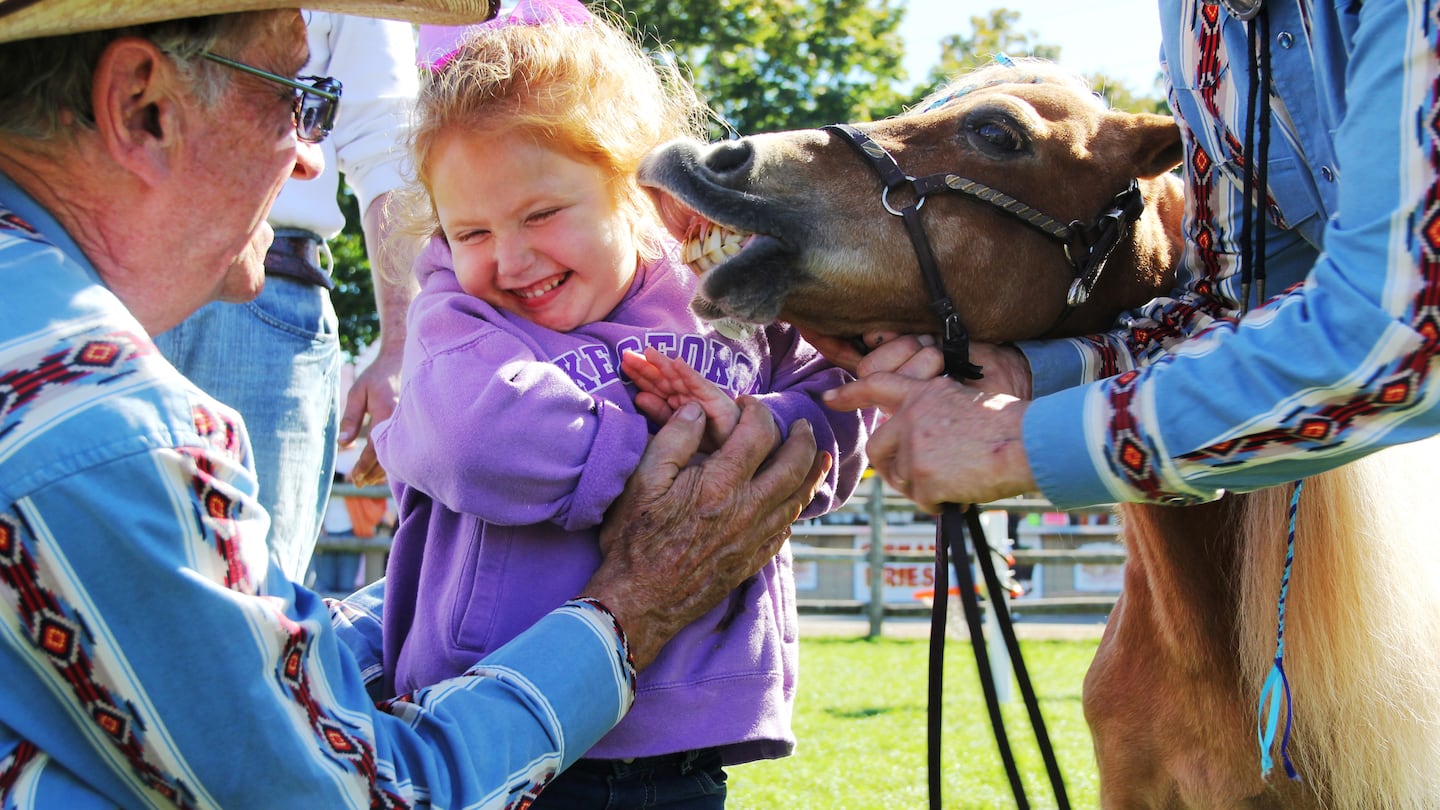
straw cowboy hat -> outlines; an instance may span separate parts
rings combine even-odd
[[[136,0],[0,0],[0,42],[43,37],[128,26],[171,19],[227,13],[301,7],[306,9],[431,24],[462,25],[484,21],[494,16],[501,0],[311,0]]]

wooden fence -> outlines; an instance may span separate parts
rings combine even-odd
[[[927,589],[933,595],[935,522],[929,516],[916,512],[912,503],[872,475],[843,508],[825,518],[797,522],[791,530],[800,613],[838,613],[868,616],[871,635],[880,635],[886,618],[928,613]],[[1030,615],[1106,615],[1113,606],[1126,557],[1109,506],[1059,513],[1042,497],[1022,497],[982,505],[982,520],[991,547],[1007,549],[1026,592],[1010,601],[1011,612],[1018,617]],[[321,535],[315,551],[364,554],[368,581],[382,574],[391,539],[383,530],[370,539]],[[361,488],[337,483],[331,497],[387,497],[386,487]]]
[[[872,476],[839,512],[821,519],[796,523],[792,533],[799,611],[854,614],[868,617],[871,635],[880,635],[885,618],[927,613],[933,593],[935,522],[929,515],[917,514],[913,504]],[[1114,605],[1126,557],[1110,507],[1099,507],[1060,514],[1043,498],[1026,496],[981,506],[985,535],[993,549],[1007,550],[1026,592],[1008,603],[1014,615],[1106,615]]]

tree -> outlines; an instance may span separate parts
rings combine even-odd
[[[342,182],[337,197],[347,222],[342,233],[328,242],[334,262],[332,278],[334,282],[331,298],[339,323],[339,336],[342,350],[353,357],[359,354],[360,350],[379,337],[379,319],[376,309],[370,263],[366,251],[357,199],[352,191]]]
[[[641,41],[691,71],[697,88],[734,131],[741,134],[822,126],[830,123],[881,118],[900,111],[905,100],[896,89],[907,78],[902,65],[905,47],[897,31],[905,10],[904,0],[611,0],[599,4],[629,20]]]
[[[938,64],[933,68],[927,80],[930,89],[934,89],[950,78],[991,63],[996,54],[1034,57],[1059,61],[1061,47],[1033,42],[1037,35],[1032,31],[1017,31],[1015,27],[1020,17],[1020,12],[1004,8],[990,10],[988,16],[972,15],[970,21],[971,35],[952,34],[943,38],[940,43],[941,52]]]
[[[991,63],[997,55],[1035,57],[1063,63],[1061,46],[1038,43],[1036,32],[1017,30],[1020,12],[1004,8],[990,10],[988,16],[974,15],[970,17],[971,34],[952,34],[942,39],[940,60],[927,79],[926,92],[936,89],[951,78]],[[1101,94],[1111,106],[1133,112],[1168,112],[1165,101],[1141,94],[1119,81],[1098,72],[1085,77],[1092,88]]]
[[[1165,98],[1139,93],[1125,84],[1100,73],[1093,73],[1086,76],[1091,86],[1104,97],[1111,107],[1132,112],[1146,112],[1169,115],[1171,110]]]

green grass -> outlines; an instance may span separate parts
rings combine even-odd
[[[729,768],[729,810],[867,810],[871,808],[919,808],[927,806],[926,744],[928,640],[919,639],[806,638],[801,641],[800,677],[794,724],[799,746],[791,757]],[[1016,805],[997,749],[968,641],[951,638],[946,643],[942,797],[945,808],[1012,808]],[[1081,681],[1099,641],[1021,641],[1022,651],[1063,776],[1071,806],[1097,807],[1098,784],[1090,739],[1081,708]],[[1054,799],[1018,687],[1003,709],[1005,724],[1032,808],[1054,807]]]

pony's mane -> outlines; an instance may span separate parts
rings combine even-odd
[[[1440,702],[1440,616],[1435,615],[1434,584],[1440,573],[1440,545],[1435,542],[1440,509],[1431,489],[1440,469],[1436,462],[1440,439],[1395,447],[1306,480],[1300,503],[1286,647],[1286,667],[1292,689],[1297,733],[1297,765],[1323,785],[1329,806],[1351,810],[1417,810],[1435,807],[1440,790]],[[1242,589],[1241,657],[1253,699],[1269,669],[1276,645],[1276,601],[1284,555],[1284,542],[1254,544],[1244,552],[1252,557]],[[1253,538],[1284,538],[1289,487],[1277,487],[1250,494],[1244,533]]]
[[[1101,109],[1108,107],[1103,99],[1083,76],[1061,67],[1057,63],[1038,57],[1005,57],[960,75],[923,98],[906,112],[922,112],[937,109],[971,92],[1004,84],[1055,84],[1066,85],[1078,91],[1080,97],[1090,99]]]

